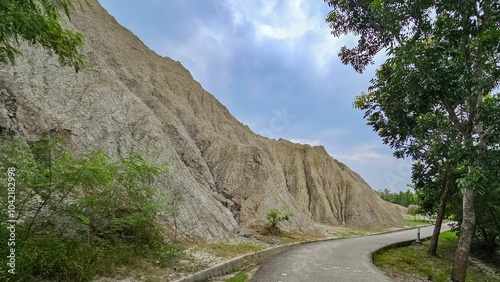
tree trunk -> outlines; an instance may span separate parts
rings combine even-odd
[[[428,254],[435,256],[437,255],[437,251],[439,236],[443,219],[445,214],[446,204],[448,198],[449,192],[449,185],[451,180],[449,176],[446,176],[442,194],[440,198],[440,201],[439,208],[432,237],[428,249]]]
[[[466,273],[467,271],[468,261],[472,239],[474,233],[475,223],[474,196],[474,191],[466,187],[463,191],[463,218],[460,231],[460,236],[456,252],[451,276],[451,280],[454,282],[465,282]]]

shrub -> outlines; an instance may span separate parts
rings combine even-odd
[[[16,193],[16,278],[25,281],[42,279],[60,281],[88,281],[96,275],[111,275],[117,266],[133,264],[142,259],[159,261],[163,265],[168,264],[174,256],[178,256],[178,250],[165,244],[159,226],[156,222],[157,214],[163,211],[169,204],[168,197],[153,186],[155,178],[168,172],[166,166],[150,164],[137,152],[112,162],[103,150],[96,150],[85,154],[73,155],[62,146],[60,138],[46,137],[29,145],[16,139],[0,144],[0,234],[3,242],[7,242],[6,224],[7,220],[7,171],[9,167],[15,167]],[[1,248],[0,271],[0,280],[5,281],[8,277],[5,260],[7,253],[6,248]]]
[[[416,217],[416,214],[417,216],[419,210],[419,206],[417,205],[409,205],[408,208],[407,212],[408,214],[413,216]]]
[[[275,208],[272,208],[268,210],[266,218],[268,223],[267,230],[272,234],[279,234],[280,232],[278,225],[281,222],[289,220],[289,218],[293,216],[293,215],[288,209],[280,210],[279,210]]]

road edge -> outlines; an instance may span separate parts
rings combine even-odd
[[[293,243],[274,247],[262,250],[252,253],[233,258],[229,260],[187,276],[173,282],[191,282],[206,281],[211,278],[216,277],[220,277],[238,271],[244,267],[252,264],[256,265],[261,264],[264,260],[298,246],[313,243],[326,241],[339,240],[357,237],[361,236],[352,236],[354,237],[336,238],[330,238],[308,241]],[[397,232],[408,230],[416,229],[420,227],[431,226],[430,225],[406,228],[371,234],[362,236],[372,236]],[[372,255],[374,252],[370,254],[370,260]]]

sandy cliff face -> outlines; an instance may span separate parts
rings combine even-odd
[[[211,239],[226,239],[263,223],[267,209],[271,207],[288,207],[295,215],[285,228],[298,231],[315,231],[314,223],[371,227],[403,226],[404,222],[396,209],[379,198],[359,175],[329,156],[323,148],[296,144],[283,140],[275,141],[257,135],[234,118],[223,105],[201,87],[180,63],[157,55],[129,31],[118,24],[96,1],[91,8],[85,8],[84,12],[76,11],[69,26],[83,33],[86,40],[84,51],[92,66],[77,74],[70,68],[60,68],[55,57],[50,57],[43,49],[23,46],[24,56],[18,59],[16,66],[0,66],[0,136],[19,135],[29,139],[35,139],[52,130],[62,132],[76,150],[103,148],[114,157],[134,151],[146,152],[152,161],[168,163],[170,176],[158,180],[162,188],[169,190],[175,197],[178,209],[178,228],[187,235]]]

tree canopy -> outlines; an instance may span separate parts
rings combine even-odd
[[[86,63],[84,56],[77,49],[83,45],[83,36],[79,33],[74,32],[65,28],[60,24],[63,16],[69,17],[70,11],[78,1],[66,0],[2,0],[0,3],[0,63],[15,63],[15,57],[21,54],[18,48],[19,43],[23,40],[30,44],[44,46],[49,52],[53,52],[59,57],[59,62],[63,65],[71,66],[78,72]],[[87,0],[81,0],[87,3]]]
[[[417,168],[421,179],[429,182],[436,180],[428,172],[432,170],[446,176],[443,165],[452,166],[451,171],[462,168],[462,174],[457,183],[463,196],[461,234],[452,275],[453,281],[464,281],[471,240],[476,221],[474,200],[477,194],[485,194],[495,187],[496,173],[488,173],[492,164],[488,157],[499,152],[498,137],[500,126],[498,88],[500,81],[500,2],[491,0],[477,1],[454,0],[420,1],[386,0],[326,0],[332,9],[327,18],[335,36],[353,34],[358,37],[357,46],[350,48],[343,46],[339,55],[343,63],[352,65],[356,71],[362,72],[368,64],[373,63],[373,57],[381,51],[386,51],[387,59],[379,69],[368,91],[357,98],[355,106],[365,111],[365,117],[376,132],[382,137],[384,142],[394,148],[396,157],[410,157],[421,163],[413,171],[415,176]]]

